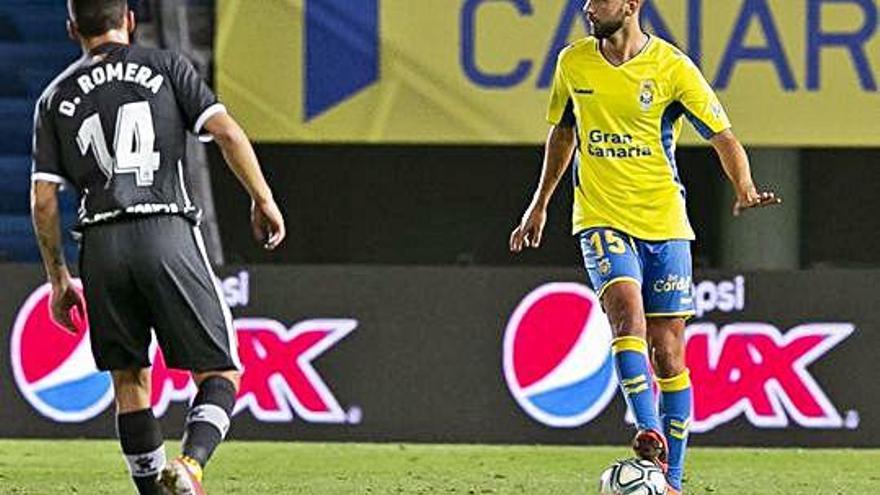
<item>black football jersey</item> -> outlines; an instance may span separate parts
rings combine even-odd
[[[189,62],[177,53],[121,44],[109,43],[98,47],[65,70],[48,86],[38,101],[35,113],[32,179],[73,185],[81,195],[78,228],[131,216],[163,214],[182,215],[197,223],[201,213],[188,192],[186,173],[186,132],[199,133],[207,119],[225,109]]]

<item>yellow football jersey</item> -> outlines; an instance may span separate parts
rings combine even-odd
[[[551,124],[577,125],[579,163],[575,172],[573,227],[574,234],[593,227],[613,227],[642,240],[694,239],[694,234],[687,217],[684,188],[680,181],[675,158],[675,147],[682,128],[682,115],[687,117],[706,140],[730,127],[729,119],[715,94],[695,64],[677,48],[662,39],[651,37],[641,53],[619,66],[612,65],[600,51],[597,39],[590,37],[575,42],[559,53],[547,118]]]

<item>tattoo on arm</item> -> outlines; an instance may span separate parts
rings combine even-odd
[[[59,240],[59,235],[48,231],[45,229],[38,229],[38,240],[45,264],[55,270],[59,270],[65,267],[66,264]]]
[[[55,282],[61,281],[65,276],[69,275],[62,247],[59,209],[57,198],[57,186],[53,185],[34,184],[32,195],[32,216],[38,244],[43,260],[46,273],[50,281]]]

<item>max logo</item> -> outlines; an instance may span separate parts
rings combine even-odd
[[[800,325],[783,334],[772,325],[757,323],[738,323],[725,326],[720,331],[710,322],[689,325],[687,347],[688,365],[694,378],[694,420],[692,430],[698,432],[709,431],[744,414],[752,425],[764,428],[784,428],[789,426],[789,416],[799,425],[810,428],[834,428],[853,427],[852,418],[844,419],[819,384],[807,369],[854,332],[854,326],[847,323],[816,323]]]
[[[359,423],[360,412],[356,407],[347,411],[342,408],[334,394],[313,366],[313,361],[333,347],[357,327],[357,321],[348,319],[324,319],[303,321],[289,328],[275,320],[266,318],[241,318],[235,320],[239,356],[243,369],[240,388],[234,414],[246,409],[259,420],[266,422],[290,422],[295,414],[307,422],[316,423]],[[154,346],[151,350],[153,364],[151,374],[153,387],[151,399],[156,416],[162,416],[171,402],[189,400],[197,390],[188,373],[168,368],[158,347]]]
[[[306,50],[305,75],[305,122],[310,121],[378,81],[380,57],[379,53],[378,0],[307,0],[305,4],[305,46]]]
[[[742,417],[757,428],[787,428],[793,426],[822,429],[857,429],[861,421],[857,410],[840,411],[810,369],[815,365],[820,369],[824,359],[856,331],[854,324],[839,322],[805,323],[785,331],[766,323],[736,323],[720,326],[707,322],[696,322],[687,327],[686,357],[693,384],[694,405],[691,432],[707,432]],[[536,421],[555,428],[573,428],[585,425],[601,414],[615,394],[616,380],[611,370],[610,331],[594,294],[581,284],[547,284],[533,291],[518,305],[508,324],[504,339],[503,368],[508,387],[519,405]],[[739,277],[735,280],[718,283],[728,300],[730,309],[743,308],[734,299],[745,301],[745,281]],[[714,290],[714,281],[704,281],[697,285],[706,290]]]
[[[239,318],[234,322],[242,375],[235,413],[247,410],[261,422],[288,422],[298,417],[309,423],[359,424],[362,417],[362,410],[356,406],[343,409],[332,390],[315,368],[315,362],[356,329],[358,322],[352,319],[309,319],[288,327],[277,320],[266,318]],[[58,422],[81,423],[92,419],[105,411],[114,400],[110,374],[97,370],[89,344],[89,329],[74,335],[63,332],[50,317],[49,306],[51,287],[45,283],[33,292],[18,311],[10,336],[10,363],[18,390],[26,401],[44,416]],[[158,346],[154,344],[150,348],[152,385],[151,403],[157,416],[162,416],[171,402],[189,402],[197,391],[189,373],[168,368]],[[239,281],[248,280],[239,273]],[[75,279],[78,290],[82,285]]]

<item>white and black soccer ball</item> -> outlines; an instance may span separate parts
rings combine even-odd
[[[600,478],[599,489],[599,495],[666,495],[669,491],[664,473],[658,466],[651,462],[639,459],[628,459],[617,462],[603,472]]]

